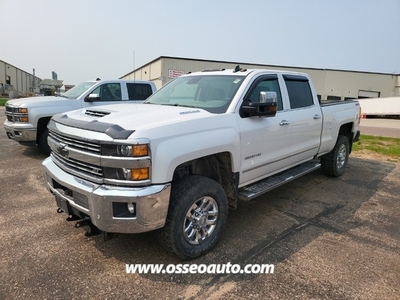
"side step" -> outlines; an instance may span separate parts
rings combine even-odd
[[[243,188],[239,192],[239,200],[249,201],[265,193],[286,183],[304,175],[313,171],[317,169],[321,166],[319,160],[313,160],[304,163],[282,172],[274,175],[262,180]]]

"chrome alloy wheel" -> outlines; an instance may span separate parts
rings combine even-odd
[[[343,144],[341,144],[338,150],[337,161],[336,160],[337,169],[342,169],[344,166],[346,162],[347,154],[347,150],[345,145]]]
[[[206,196],[195,201],[188,211],[187,211],[183,226],[184,234],[185,239],[191,244],[198,244],[208,238],[213,232],[217,224],[219,214],[218,205],[214,198]]]

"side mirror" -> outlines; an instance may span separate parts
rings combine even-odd
[[[89,102],[98,101],[100,100],[100,98],[99,94],[90,94],[85,98],[85,102]]]
[[[254,116],[266,116],[271,117],[276,115],[277,107],[277,103],[276,101],[277,97],[277,93],[275,92],[265,91],[261,91],[260,94],[259,102],[251,102],[247,105],[242,106],[242,110],[246,115],[251,117]]]

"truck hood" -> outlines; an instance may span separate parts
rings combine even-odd
[[[105,132],[111,127],[123,130],[126,134],[138,131],[143,131],[157,127],[162,127],[182,122],[193,121],[209,117],[216,116],[203,109],[187,107],[147,104],[140,104],[131,103],[127,104],[122,104],[102,106],[86,109],[81,109],[67,112],[54,116],[53,120],[58,123],[77,128],[85,129],[94,131]]]
[[[8,104],[15,107],[22,107],[26,108],[33,107],[39,107],[58,106],[62,106],[67,104],[70,105],[72,100],[73,101],[75,100],[73,99],[68,99],[63,97],[49,96],[44,96],[40,97],[33,97],[16,99],[7,101]]]

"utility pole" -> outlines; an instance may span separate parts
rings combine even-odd
[[[135,82],[135,51],[133,51],[133,66],[134,80]]]
[[[34,92],[35,84],[35,69],[33,69],[32,85],[32,92]]]

